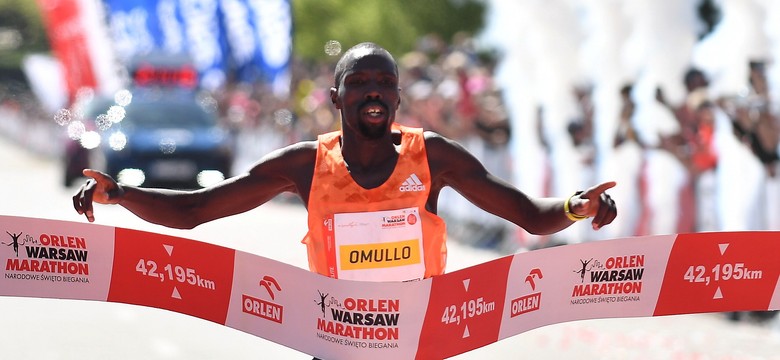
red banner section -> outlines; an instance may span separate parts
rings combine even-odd
[[[768,309],[780,272],[780,262],[778,258],[780,251],[780,243],[777,232],[726,232],[722,233],[704,233],[679,235],[672,249],[665,273],[663,283],[654,315],[665,315],[706,312],[716,312],[761,309]]]
[[[114,264],[108,301],[134,304],[166,309],[224,324],[227,314],[233,277],[234,250],[210,244],[159,234],[116,228]]]
[[[429,359],[450,357],[497,341],[500,327],[509,270],[513,257],[505,257],[500,259],[438,277],[433,278],[431,293],[421,335],[417,359]]]

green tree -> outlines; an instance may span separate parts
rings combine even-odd
[[[393,53],[403,53],[414,49],[417,41],[424,35],[434,33],[447,40],[459,32],[475,33],[481,29],[484,21],[485,5],[481,0],[366,0],[292,0],[294,18],[294,56],[309,60],[317,60],[327,57],[324,51],[325,42],[336,39],[345,49],[360,42],[369,41],[378,43]]]
[[[0,49],[0,81],[15,80],[25,81],[20,68],[21,61],[25,54],[33,52],[46,52],[49,48],[42,22],[36,2],[29,0],[0,0]]]

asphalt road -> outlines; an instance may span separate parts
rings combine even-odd
[[[236,330],[195,318],[163,310],[120,304],[85,301],[0,297],[0,359],[149,359],[311,359],[309,356]],[[701,314],[668,317],[595,320],[558,324],[530,331],[457,357],[463,359],[780,359],[780,323],[729,322],[724,314]],[[273,202],[245,214],[213,222],[188,231],[173,230],[143,222],[122,208],[101,206],[96,210],[97,223],[163,233],[214,243],[258,254],[306,268],[305,249],[299,242],[305,231],[305,211],[295,203]],[[85,221],[72,210],[70,197],[76,188],[63,188],[60,181],[60,165],[49,157],[34,156],[0,135],[0,162],[2,169],[0,192],[0,214],[77,221]],[[457,269],[485,261],[499,255],[469,248],[452,241],[450,248],[450,270]]]

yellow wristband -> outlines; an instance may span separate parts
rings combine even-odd
[[[582,191],[578,191],[571,196],[565,201],[564,206],[564,212],[566,216],[569,220],[574,221],[574,222],[583,220],[588,218],[588,216],[575,214],[571,212],[570,203],[571,198],[578,195],[582,193]]]

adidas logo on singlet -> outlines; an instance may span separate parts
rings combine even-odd
[[[409,176],[399,188],[400,192],[417,192],[426,190],[425,186],[420,180],[414,173]]]

